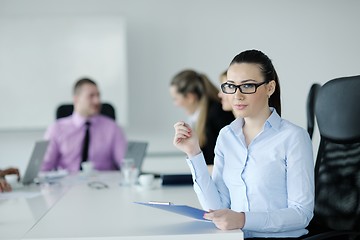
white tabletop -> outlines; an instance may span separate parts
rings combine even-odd
[[[29,211],[33,210],[33,206],[24,207],[27,200],[18,199],[14,202],[10,200],[1,200],[0,210],[13,205],[13,211],[22,212],[22,219],[2,219],[0,225],[0,236],[7,236],[11,238],[16,238],[21,235],[21,239],[143,239],[183,239],[187,237],[191,239],[244,239],[241,230],[229,231],[222,231],[217,229],[212,222],[199,221],[180,215],[140,205],[134,204],[135,201],[168,201],[178,204],[184,204],[201,208],[191,186],[163,187],[152,189],[144,189],[138,186],[128,187],[120,185],[120,176],[118,172],[97,174],[88,178],[71,178],[58,189],[62,197],[54,197],[50,204],[42,202],[46,197],[36,197],[32,201],[38,201],[42,208],[35,211],[38,215],[30,217]],[[8,231],[3,235],[4,223],[9,226],[14,225],[10,229],[21,227],[22,234],[12,234]],[[97,181],[107,184],[108,188],[98,189],[92,188],[87,184],[92,181]],[[5,215],[10,215],[11,208]],[[44,195],[51,195],[48,191]],[[15,209],[17,205],[22,207]]]
[[[47,185],[48,184],[40,186],[29,186],[21,189],[17,189],[10,193],[11,198],[7,199],[0,199],[0,239],[19,239],[30,229],[34,226],[41,217],[45,215],[50,208],[64,195],[68,188],[59,184]],[[4,193],[0,193],[4,196]]]

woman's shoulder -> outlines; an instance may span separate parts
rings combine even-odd
[[[273,108],[272,113],[268,119],[267,118],[266,125],[270,126],[277,131],[282,132],[287,132],[292,134],[297,133],[302,133],[306,132],[307,133],[303,128],[288,120],[282,117],[277,113],[275,109],[274,110]]]
[[[221,129],[219,133],[219,137],[226,137],[230,135],[236,135],[237,132],[239,132],[238,126],[237,125],[239,124],[235,123],[236,119],[229,124],[225,126]]]
[[[306,130],[298,125],[288,120],[281,118],[280,127],[280,131],[287,133],[290,135],[294,136],[305,135],[307,136],[308,134]]]

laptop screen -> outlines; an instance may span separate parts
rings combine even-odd
[[[49,141],[36,141],[34,147],[24,175],[22,178],[22,182],[24,185],[33,183],[34,179],[38,176],[39,171],[45,155]]]
[[[129,141],[128,144],[127,152],[125,156],[125,158],[133,159],[135,164],[135,167],[141,172],[142,165],[146,154],[147,148],[148,143],[147,142]]]

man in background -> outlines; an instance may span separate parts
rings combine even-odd
[[[127,142],[124,133],[114,120],[106,116],[100,115],[101,106],[100,93],[96,83],[90,79],[84,78],[76,82],[73,92],[74,113],[70,116],[58,119],[55,123],[48,128],[45,134],[45,139],[50,140],[48,148],[42,166],[42,171],[48,171],[60,169],[65,169],[71,172],[78,172],[81,168],[82,162],[91,162],[95,170],[115,170],[119,169],[127,148]]]

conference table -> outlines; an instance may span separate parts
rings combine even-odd
[[[64,239],[68,240],[79,239],[109,239],[113,240],[122,239],[187,239],[234,239],[238,240],[243,239],[243,232],[239,230],[224,231],[217,229],[212,222],[193,219],[189,217],[134,203],[154,201],[167,202],[201,208],[192,186],[163,186],[159,184],[149,188],[145,188],[138,185],[128,186],[123,186],[120,172],[97,172],[85,175],[81,174],[67,176],[60,180],[15,190],[9,197],[0,197],[0,239],[50,239],[55,240]]]

